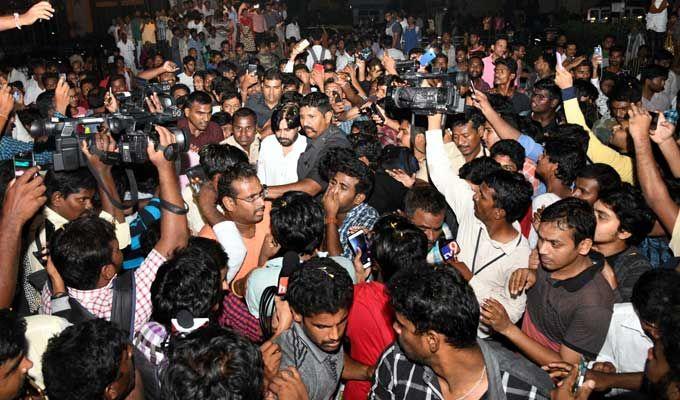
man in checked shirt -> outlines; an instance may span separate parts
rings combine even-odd
[[[53,293],[47,286],[43,289],[41,301],[41,313],[51,314],[69,309],[68,297],[77,301],[96,318],[111,319],[113,302],[113,287],[121,268],[123,258],[114,234],[113,225],[97,217],[84,216],[66,224],[62,230],[56,232],[50,247],[51,260],[46,268],[52,283]],[[161,237],[139,268],[134,271],[135,304],[134,313],[134,331],[137,332],[150,317],[152,310],[150,289],[158,269],[178,248],[186,246],[189,234],[186,215],[175,210],[171,212],[168,208],[184,209],[178,178],[173,163],[164,157],[163,150],[174,141],[174,136],[167,128],[156,126],[160,139],[160,145],[156,148],[150,143],[147,151],[149,159],[158,170],[160,185],[160,198],[162,203],[161,228]]]

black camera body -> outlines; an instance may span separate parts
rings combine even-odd
[[[402,109],[409,109],[417,115],[430,115],[438,113],[447,114],[453,114],[458,110],[463,99],[460,93],[460,88],[469,84],[467,73],[443,73],[439,72],[433,73],[423,73],[417,71],[417,63],[406,61],[397,66],[400,73],[400,79],[406,82],[406,86],[388,87],[387,95],[396,107]],[[423,87],[422,83],[426,80],[431,81],[438,81],[443,84],[438,87]]]

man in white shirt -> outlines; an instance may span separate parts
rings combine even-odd
[[[306,65],[310,72],[313,68],[314,64],[321,63],[325,60],[328,60],[332,58],[331,52],[327,49],[322,46],[321,43],[323,32],[320,30],[316,30],[312,32],[311,38],[314,45],[307,49],[308,57],[307,55]]]
[[[191,92],[195,91],[194,90],[194,84],[193,77],[195,73],[196,67],[196,60],[191,56],[185,56],[183,59],[183,67],[184,71],[177,76],[179,83],[183,84],[189,87]]]
[[[298,181],[297,166],[300,155],[307,149],[307,138],[299,133],[300,123],[298,106],[292,102],[278,107],[272,112],[271,125],[275,133],[262,140],[258,162],[258,176],[261,182],[269,186],[284,185]]]
[[[348,53],[345,47],[345,42],[342,38],[338,40],[336,54],[336,71],[342,71],[348,63],[354,62],[354,57]]]
[[[136,72],[135,53],[135,46],[132,40],[129,40],[125,31],[120,31],[119,34],[120,39],[117,43],[117,47],[119,48],[121,56],[123,57],[125,61],[126,67],[130,68],[134,72]]]
[[[522,236],[518,220],[523,217],[530,203],[533,190],[531,184],[520,174],[502,170],[493,172],[484,178],[477,192],[456,173],[452,173],[452,166],[445,152],[441,127],[441,114],[428,117],[426,153],[428,170],[434,185],[444,196],[458,219],[459,225],[457,240],[461,250],[457,259],[467,267],[459,270],[462,276],[470,282],[480,303],[492,297],[505,307],[512,322],[517,322],[525,310],[526,298],[525,294],[512,298],[508,286],[510,277],[515,270],[526,267],[529,259],[530,250],[527,240]],[[486,334],[486,327],[480,327],[480,337]]]
[[[45,89],[42,81],[42,77],[46,71],[45,65],[43,61],[37,61],[32,67],[33,77],[27,81],[27,83],[25,87],[24,104],[27,105],[34,103],[38,96],[45,91]]]

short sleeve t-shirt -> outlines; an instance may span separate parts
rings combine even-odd
[[[325,190],[328,183],[321,175],[319,171],[319,163],[328,150],[334,147],[350,148],[351,146],[344,133],[337,127],[332,124],[325,132],[315,139],[309,140],[305,151],[300,156],[297,167],[298,180],[311,179],[316,182]]]
[[[612,314],[613,306],[617,297],[601,273],[604,263],[604,258],[600,253],[591,252],[592,266],[576,276],[568,279],[559,281],[551,278],[551,274],[542,268],[538,268],[536,284],[527,293],[527,313],[538,331],[554,342],[564,345],[588,358],[593,359],[597,356],[606,338]]]

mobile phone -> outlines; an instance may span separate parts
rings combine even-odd
[[[60,73],[59,76],[60,79],[66,80],[66,74],[64,73]]]
[[[444,261],[448,261],[456,256],[460,252],[460,248],[455,240],[445,240],[439,244],[439,249],[441,257]]]
[[[369,268],[371,265],[371,261],[368,249],[368,246],[365,233],[361,230],[360,230],[349,236],[348,240],[351,248],[354,254],[356,255],[357,249],[361,249],[361,262],[364,268]]]
[[[197,165],[186,170],[186,175],[189,181],[191,189],[194,195],[198,195],[200,191],[202,184],[206,181],[206,177],[204,169],[201,165]]]
[[[419,58],[419,62],[422,68],[430,64],[436,57],[436,56],[435,52],[431,49],[426,52]]]
[[[371,113],[378,116],[383,121],[385,121],[385,118],[378,107],[375,103],[372,103],[370,106]]]
[[[469,79],[469,84],[472,94],[472,98],[476,100],[476,92],[472,78]]]
[[[301,52],[305,50],[306,48],[310,46],[310,41],[309,43],[308,39],[304,39],[300,42],[299,43],[299,51]]]
[[[253,5],[254,10],[255,9],[259,9],[260,6],[259,3],[257,3]]]
[[[578,366],[579,371],[578,372],[578,376],[572,388],[572,392],[575,393],[583,384],[585,380],[585,376],[587,372],[587,363],[584,357],[581,357]]]
[[[15,102],[18,102],[20,99],[21,95],[20,91],[15,89],[13,93],[13,98]]]
[[[19,177],[23,175],[25,171],[31,168],[35,165],[35,161],[34,157],[33,152],[21,152],[17,154],[13,157],[14,173],[15,177]]]
[[[324,73],[325,71],[323,66],[324,65],[316,63],[318,64],[314,64],[313,69],[315,71],[320,73]]]
[[[253,75],[257,75],[257,65],[255,64],[248,64],[247,71],[248,73]]]
[[[650,126],[651,129],[655,130],[658,124],[659,114],[658,112],[653,111],[649,111],[649,115],[650,114],[652,118]]]

